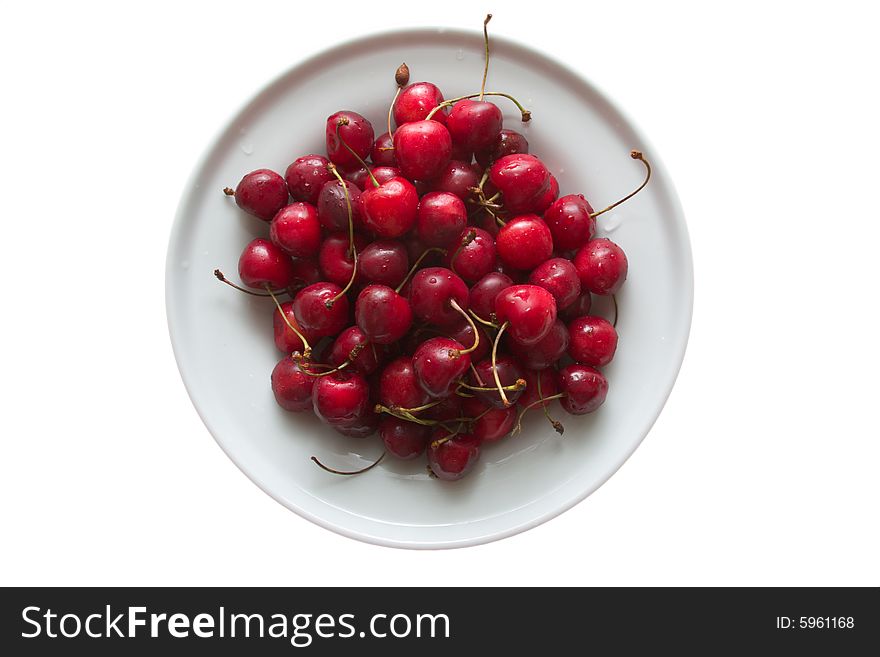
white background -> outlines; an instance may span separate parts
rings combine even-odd
[[[527,585],[876,585],[880,582],[878,370],[878,170],[880,166],[877,19],[866,3],[738,3],[626,2],[576,3],[354,2],[16,3],[5,8],[0,30],[2,213],[2,442],[0,584]],[[478,29],[485,9],[494,11],[493,32],[528,43],[574,65],[629,112],[659,150],[677,186],[689,222],[696,270],[696,304],[689,351],[668,405],[644,444],[610,481],[579,506],[535,530],[494,544],[453,552],[408,552],[361,544],[316,527],[274,502],[246,479],[215,444],[192,407],[179,378],[168,339],[164,310],[164,257],[175,208],[190,170],[228,116],[265,83],[304,57],[348,38],[384,28],[435,25]]]

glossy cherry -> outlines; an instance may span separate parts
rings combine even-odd
[[[412,180],[428,180],[439,175],[451,158],[452,142],[448,129],[442,124],[433,120],[423,120],[406,123],[397,128],[393,136],[394,150],[398,167],[404,176]]]
[[[555,298],[558,312],[566,308],[577,300],[581,294],[581,285],[577,270],[570,260],[563,258],[551,258],[538,265],[531,273],[529,277],[529,283],[542,287],[550,292]]]
[[[361,329],[357,326],[351,326],[342,331],[336,338],[333,343],[328,356],[329,364],[336,367],[350,360],[350,364],[347,368],[367,376],[378,370],[384,351],[371,343]],[[355,353],[355,357],[351,359],[351,353]]]
[[[355,305],[355,320],[357,324],[370,341],[379,344],[391,344],[401,339],[410,329],[413,319],[413,314],[408,301],[393,289],[385,285],[372,284],[366,287],[359,293]]]
[[[540,215],[544,213],[558,198],[560,190],[558,180],[551,173],[549,185],[546,191],[537,197],[533,204],[531,211]]]
[[[299,362],[290,356],[286,356],[277,363],[271,374],[271,387],[277,403],[287,411],[300,412],[313,409],[312,397],[312,393],[315,377],[304,374],[300,367]]]
[[[321,282],[309,286],[299,291],[293,299],[293,309],[298,325],[311,335],[317,337],[332,336],[336,335],[349,325],[349,302],[346,296],[339,296],[341,289],[339,285],[329,282]],[[328,309],[328,302],[332,302]]]
[[[545,289],[534,285],[522,284],[509,287],[499,292],[495,300],[495,315],[499,323],[509,322],[508,335],[514,340],[522,345],[534,345],[548,334],[556,319],[556,303],[552,295]]]
[[[274,290],[281,290],[286,288],[292,283],[294,276],[294,270],[291,258],[283,251],[269,240],[258,238],[248,243],[242,252],[238,265],[239,277],[246,286],[257,289],[263,289],[267,287]]]
[[[479,459],[480,453],[480,447],[478,439],[468,434],[457,434],[450,437],[450,432],[442,427],[438,427],[433,430],[427,450],[429,466],[434,474],[441,480],[452,481],[460,479],[471,470]]]
[[[471,189],[478,185],[481,174],[477,167],[469,162],[458,159],[451,159],[436,178],[430,182],[431,190],[435,191],[452,193],[464,201],[472,197]]]
[[[445,335],[463,345],[470,346],[475,344],[475,336],[474,327],[463,318],[455,325],[444,329]],[[470,355],[472,362],[481,360],[489,355],[493,343],[484,330],[479,324],[475,324],[476,329],[479,333],[479,341],[476,348]]]
[[[354,267],[354,257],[349,251],[350,243],[348,233],[339,231],[329,234],[321,244],[318,254],[318,262],[324,280],[329,281],[343,287],[347,284],[352,275]],[[355,249],[359,252],[366,247],[366,238],[359,234],[355,234],[354,241]]]
[[[321,281],[321,274],[318,265],[314,260],[305,258],[295,258],[292,260],[293,272],[293,279],[291,285],[292,288],[301,288]]]
[[[374,139],[374,131],[371,123],[361,115],[352,111],[341,111],[333,114],[326,120],[326,148],[329,159],[335,164],[345,168],[355,168],[360,164],[358,157],[362,160],[368,156],[372,148]],[[356,153],[357,157],[349,151],[349,148]]]
[[[498,356],[494,368],[491,359],[488,358],[476,363],[469,376],[469,383],[473,386],[487,389],[472,392],[478,397],[495,407],[502,408],[506,407],[495,385],[493,368],[497,373],[500,383],[506,388],[505,393],[510,404],[515,403],[522,394],[524,388],[517,386],[518,381],[524,378],[524,370],[518,360],[503,354]]]
[[[317,205],[319,192],[325,183],[335,179],[327,166],[329,160],[321,155],[311,154],[296,159],[288,167],[285,173],[285,178],[291,197],[295,200]]]
[[[234,195],[235,201],[239,208],[265,221],[270,221],[280,209],[286,205],[289,199],[288,188],[284,178],[277,173],[268,169],[258,169],[245,175],[238,184],[234,191],[228,188],[223,191],[228,195]]]
[[[413,367],[420,384],[432,398],[441,398],[446,397],[453,393],[457,382],[468,370],[471,363],[470,354],[464,352],[465,347],[457,341],[446,337],[436,337],[427,340],[420,345],[413,355]]]
[[[581,248],[575,256],[574,263],[584,289],[599,295],[610,295],[616,293],[623,284],[626,278],[628,269],[628,263],[625,253],[617,244],[606,238],[598,238],[591,240]]]
[[[592,307],[592,298],[590,292],[584,292],[570,305],[561,309],[558,308],[558,317],[564,321],[568,322],[579,317],[589,315]]]
[[[305,336],[307,340],[311,343],[316,336],[311,336],[297,323],[293,309],[293,301],[288,301],[281,304],[281,312],[277,308],[273,314],[273,334],[276,347],[282,352],[289,355],[295,352],[302,352],[304,349],[304,345],[299,335],[288,326],[288,322],[301,333]],[[281,315],[282,311],[287,321]]]
[[[496,442],[510,434],[515,424],[517,416],[517,410],[515,406],[504,408],[497,408],[476,397],[463,399],[462,410],[466,417],[478,418],[469,424],[469,433],[481,442]]]
[[[493,270],[496,265],[496,243],[491,234],[481,228],[470,227],[463,230],[457,241],[449,245],[446,260],[447,266],[468,283],[474,283]]]
[[[409,85],[402,90],[393,106],[393,116],[395,125],[399,127],[407,123],[424,120],[430,111],[442,103],[444,98],[439,88],[430,82],[417,82]],[[448,110],[444,107],[433,115],[432,119],[442,124],[446,123]]]
[[[403,281],[409,269],[409,258],[405,244],[397,240],[376,240],[359,251],[358,264],[359,277],[368,282],[377,283],[391,287],[395,287]]]
[[[397,162],[393,145],[393,141],[391,136],[387,131],[376,138],[370,152],[370,160],[377,166],[397,167]]]
[[[383,368],[379,381],[379,397],[381,404],[389,408],[416,408],[429,404],[430,398],[420,384],[414,370],[411,357],[403,356],[392,361]]]
[[[421,199],[418,207],[416,223],[416,233],[420,241],[425,245],[433,247],[447,247],[453,244],[459,238],[467,223],[467,209],[461,198],[449,192],[435,191],[425,194]]]
[[[580,364],[573,364],[560,369],[559,388],[561,393],[566,395],[559,400],[564,410],[573,415],[580,415],[592,412],[601,406],[605,399],[608,391],[608,382],[602,373],[591,366]]]
[[[549,332],[537,343],[527,346],[522,345],[511,339],[508,346],[512,354],[527,368],[533,370],[540,370],[548,368],[555,364],[559,359],[570,348],[570,332],[564,323],[557,319],[553,324]]]
[[[454,104],[446,120],[446,126],[455,144],[472,152],[490,148],[497,142],[501,133],[503,120],[502,113],[499,107],[493,103],[487,101],[464,99]]]
[[[359,201],[362,221],[365,227],[384,238],[395,238],[403,235],[409,231],[415,223],[419,199],[416,189],[411,182],[402,177],[395,177],[379,185],[368,187],[362,194]]]
[[[407,460],[412,459],[422,454],[426,448],[430,433],[429,427],[384,414],[379,421],[379,435],[389,453],[400,459]]]
[[[314,413],[321,419],[331,425],[351,425],[364,416],[369,408],[369,387],[365,378],[356,372],[344,370],[325,376],[316,378],[312,391]]]
[[[591,216],[593,209],[582,195],[569,194],[558,199],[544,212],[544,220],[550,229],[555,247],[561,251],[578,249],[585,245],[594,236],[596,229],[596,220]]]
[[[338,231],[348,231],[349,214],[342,183],[334,178],[323,185],[319,193],[317,203],[317,213],[320,224],[327,230]],[[360,223],[360,208],[359,201],[361,192],[354,183],[345,180],[345,188],[348,192],[352,210],[353,220],[356,226]]]
[[[515,217],[509,221],[500,229],[496,239],[496,246],[499,257],[507,264],[515,269],[526,270],[533,268],[551,257],[553,249],[553,241],[549,229],[540,217],[532,213]]]
[[[501,157],[493,163],[490,169],[489,181],[502,193],[504,207],[510,212],[517,213],[526,213],[534,211],[537,203],[546,192],[550,185],[550,173],[541,160],[531,154],[514,154]]]
[[[371,168],[371,172],[373,177],[380,185],[394,178],[401,176],[400,169],[390,166],[379,166]],[[367,189],[366,185],[370,182],[365,180],[365,185],[364,189]]]
[[[409,299],[413,313],[419,320],[429,322],[442,327],[449,327],[455,325],[462,316],[450,305],[450,300],[454,299],[462,309],[467,309],[469,295],[467,286],[462,279],[450,270],[442,267],[430,267],[419,270],[411,280]]]
[[[331,424],[330,426],[339,433],[348,437],[363,439],[375,434],[379,426],[380,417],[369,409],[361,415],[350,421]]]
[[[569,354],[576,362],[597,367],[602,367],[610,363],[614,356],[618,342],[618,335],[612,324],[603,318],[595,316],[584,316],[570,322],[567,329],[570,336]]]
[[[503,290],[513,285],[512,279],[508,276],[499,272],[489,272],[478,281],[471,286],[469,294],[469,308],[483,320],[491,321],[494,311],[495,297]]]
[[[506,129],[502,129],[497,139],[492,145],[485,149],[480,149],[474,153],[477,163],[484,167],[488,167],[498,159],[506,155],[525,153],[529,153],[529,145],[526,137],[517,131]]]
[[[305,202],[296,202],[283,207],[273,218],[270,225],[270,240],[291,256],[300,257],[312,257],[321,244],[321,227],[315,206]]]

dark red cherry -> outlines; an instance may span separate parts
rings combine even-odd
[[[501,157],[493,163],[490,169],[489,181],[502,193],[504,207],[511,213],[525,213],[534,211],[537,203],[546,192],[550,185],[550,174],[546,167],[537,157],[527,154],[514,154]]]
[[[516,216],[510,220],[500,229],[496,238],[496,246],[499,257],[507,264],[516,269],[530,270],[551,257],[553,249],[553,242],[550,230],[539,216],[532,214]]]
[[[494,270],[496,263],[496,250],[495,241],[487,231],[476,227],[470,227],[464,229],[456,242],[449,245],[446,258],[446,264],[467,283],[474,283],[490,272]]]
[[[543,338],[533,345],[524,346],[513,340],[509,340],[508,347],[513,355],[527,368],[531,370],[541,370],[553,366],[569,348],[570,342],[570,333],[564,323],[557,319],[553,324],[549,332]]]
[[[340,171],[344,179],[354,184],[360,189],[366,189],[369,184],[371,184],[370,175],[371,171],[361,165],[357,167],[349,170]]]
[[[395,240],[379,240],[369,244],[359,252],[358,263],[359,277],[366,281],[395,287],[403,281],[409,269],[409,260],[406,247],[403,242]]]
[[[572,364],[560,370],[559,386],[560,390],[566,396],[559,400],[564,410],[573,415],[582,415],[596,410],[605,400],[608,390],[608,382],[601,372],[587,365],[579,364]]]
[[[393,140],[387,131],[376,138],[370,152],[370,160],[378,167],[397,167],[397,162],[393,145]]]
[[[475,344],[475,335],[474,330],[470,323],[463,318],[457,324],[444,330],[446,336],[469,348]],[[484,329],[477,323],[477,329],[479,333],[479,341],[475,350],[470,354],[472,363],[488,356],[491,349],[491,341]]]
[[[529,283],[542,287],[549,291],[555,298],[558,312],[575,302],[581,294],[581,285],[577,270],[572,262],[564,258],[551,258],[538,265],[529,276]]]
[[[285,173],[285,178],[291,197],[295,200],[309,203],[313,205],[317,204],[319,194],[324,184],[335,178],[327,167],[329,160],[321,155],[311,154],[296,159],[293,163],[289,165]]]
[[[293,269],[294,273],[291,288],[301,288],[321,281],[321,276],[319,268],[317,264],[314,260],[303,258],[293,258]]]
[[[592,239],[596,229],[596,221],[591,215],[593,209],[583,196],[571,194],[562,197],[553,202],[544,213],[544,220],[550,229],[555,247],[560,250],[568,250],[579,249]]]
[[[369,408],[364,414],[349,422],[331,424],[332,428],[339,433],[348,437],[357,438],[366,438],[376,433],[379,426],[380,417]]]
[[[558,308],[558,317],[564,321],[568,322],[579,317],[585,316],[590,314],[592,303],[591,294],[588,292],[583,292],[572,304],[564,308]]]
[[[322,273],[323,279],[344,287],[351,278],[354,266],[354,259],[349,250],[349,233],[340,231],[332,233],[326,237],[320,246],[318,257],[319,266]],[[355,234],[355,249],[359,252],[366,247],[366,238],[359,234]]]
[[[435,179],[430,182],[431,190],[438,192],[448,192],[453,194],[464,201],[472,197],[470,188],[478,186],[481,175],[479,169],[471,163],[457,159],[451,159]]]
[[[342,185],[336,178],[324,184],[319,193],[317,204],[317,213],[320,224],[328,230],[339,231],[348,231],[349,214]],[[356,226],[360,223],[360,213],[359,200],[362,193],[353,182],[345,181],[351,203],[353,219]]]
[[[284,178],[277,173],[268,169],[259,169],[245,175],[238,184],[234,193],[235,201],[239,208],[267,222],[271,220],[279,210],[287,204],[289,199],[288,188]]]
[[[583,288],[595,294],[604,295],[610,295],[616,293],[621,287],[627,276],[628,266],[626,255],[618,245],[606,238],[597,238],[589,241],[576,255],[574,260]]]
[[[461,402],[463,398],[457,395],[451,395],[439,401],[439,403],[424,410],[419,413],[419,417],[429,420],[435,420],[441,422],[449,422],[462,418]]]
[[[503,290],[513,285],[512,279],[507,275],[497,272],[489,272],[472,286],[469,293],[469,306],[471,310],[484,320],[491,321],[491,317],[494,313],[495,298]]]
[[[361,217],[364,225],[379,236],[385,238],[396,238],[408,232],[415,224],[419,198],[416,189],[411,182],[402,177],[397,177],[384,182],[378,187],[369,187],[361,196],[360,201]]]
[[[394,132],[393,140],[397,165],[403,175],[411,180],[429,180],[440,174],[450,159],[452,144],[449,132],[443,124],[433,120],[404,123]]]
[[[498,106],[491,102],[466,99],[458,102],[453,106],[447,118],[446,125],[454,143],[472,152],[489,148],[498,140],[502,129],[502,113]]]
[[[419,320],[430,322],[442,327],[449,327],[455,325],[462,316],[451,306],[450,302],[453,298],[462,309],[466,310],[468,306],[468,288],[462,279],[450,270],[442,267],[428,267],[417,272],[412,278],[409,297],[413,313]]]
[[[552,295],[546,289],[533,285],[524,284],[511,286],[501,291],[495,298],[495,314],[499,323],[509,322],[508,335],[522,345],[534,345],[548,334],[556,319],[556,304]]]
[[[462,410],[466,417],[479,418],[469,424],[470,434],[481,442],[496,442],[510,434],[515,424],[517,416],[516,406],[511,406],[507,408],[497,408],[486,403],[477,397],[463,399]]]
[[[470,354],[462,353],[464,346],[455,340],[443,337],[436,337],[425,341],[416,350],[413,356],[413,367],[421,385],[432,398],[440,398],[449,396],[454,390],[457,382],[467,371],[471,363]]]
[[[274,341],[277,348],[284,353],[289,355],[295,352],[301,352],[305,349],[303,343],[300,338],[289,326],[277,309],[273,313],[273,329]],[[292,301],[288,301],[281,304],[282,311],[289,322],[307,338],[311,343],[311,338],[317,336],[311,336],[298,325],[294,314]]]
[[[533,205],[532,212],[541,215],[556,201],[559,195],[559,184],[556,178],[551,173],[549,187],[542,195],[538,196]]]
[[[293,309],[298,325],[310,334],[316,337],[332,336],[336,335],[349,325],[349,302],[347,297],[343,295],[333,302],[331,308],[327,308],[327,303],[338,296],[342,289],[339,285],[329,282],[321,282],[309,286],[299,291],[293,299]]]
[[[595,316],[584,316],[576,319],[569,323],[568,330],[570,338],[569,354],[576,362],[597,367],[602,367],[608,364],[613,359],[618,343],[618,335],[612,324],[603,318]]]
[[[373,127],[369,121],[358,113],[351,111],[339,111],[328,117],[326,124],[326,146],[328,157],[334,164],[346,168],[355,168],[360,164],[357,158],[343,145],[342,140],[362,159],[367,159],[372,147],[374,138]],[[344,125],[337,125],[341,119],[348,122]]]
[[[315,206],[304,202],[296,202],[282,208],[275,216],[270,225],[270,240],[290,255],[297,257],[312,257],[319,248],[321,241],[321,228]]]
[[[358,296],[355,305],[355,319],[357,324],[371,342],[378,344],[391,344],[401,339],[410,329],[413,319],[413,315],[408,301],[388,286],[374,284],[364,288]]]
[[[293,282],[294,272],[292,260],[287,254],[269,240],[258,238],[251,241],[244,249],[240,257],[238,267],[240,278],[245,285],[252,288],[280,290],[287,288]]]
[[[540,378],[540,398],[546,399],[555,395],[559,392],[559,372],[551,367],[537,371],[533,370],[526,370],[524,377],[526,381],[527,385],[522,395],[518,401],[518,407],[524,408],[539,400],[538,381]],[[537,404],[533,409],[538,409],[548,406],[551,402],[546,401],[541,404]]]
[[[389,166],[378,166],[371,169],[373,176],[380,185],[394,178],[401,176],[401,172],[398,168]],[[367,182],[364,184],[371,184],[371,182]],[[367,189],[366,185],[363,189]]]
[[[421,199],[418,207],[416,225],[416,233],[420,241],[426,246],[446,248],[459,238],[467,223],[467,210],[463,201],[457,196],[448,192],[435,191],[425,194]]]
[[[495,388],[496,384],[493,373],[493,365],[491,359],[487,358],[475,364],[469,376],[469,383],[474,386],[490,389],[473,392],[475,395],[495,407],[502,408],[506,407],[499,393]],[[517,360],[508,355],[502,354],[497,357],[494,369],[498,374],[501,385],[505,387],[515,386],[517,381],[524,378],[524,370]],[[506,396],[511,404],[515,403],[522,394],[523,390],[506,390]]]
[[[380,402],[385,406],[391,408],[416,408],[428,404],[431,399],[421,386],[415,374],[411,357],[402,356],[386,365],[381,374],[379,382],[380,391],[379,396]]]
[[[312,391],[314,413],[321,419],[331,425],[350,425],[365,415],[369,407],[369,387],[366,380],[362,375],[347,370],[343,370],[326,376],[316,378]]]
[[[329,364],[335,367],[348,360],[353,351],[357,350],[355,357],[347,368],[367,376],[378,370],[384,352],[371,343],[361,329],[356,326],[351,326],[341,332],[334,341],[328,357]]]
[[[394,104],[393,111],[393,116],[396,126],[401,126],[406,123],[424,120],[430,111],[444,101],[442,93],[436,85],[428,82],[417,82],[409,85],[403,89]],[[448,109],[444,108],[433,115],[432,119],[442,124],[446,123]]]
[[[384,414],[379,421],[379,434],[388,452],[399,459],[407,460],[417,457],[425,451],[430,433],[429,427]]]
[[[279,361],[274,368],[271,375],[271,387],[277,402],[284,410],[295,412],[300,412],[312,409],[312,392],[315,378],[304,374],[295,360],[291,356],[286,356]]]
[[[474,153],[476,161],[485,168],[489,166],[496,160],[506,155],[529,152],[529,145],[527,139],[520,133],[513,130],[506,129],[502,129],[497,139],[490,147],[479,150]]]
[[[429,466],[435,475],[441,480],[452,481],[460,479],[473,469],[480,456],[479,440],[468,434],[458,434],[451,437],[449,431],[441,427],[436,427],[432,433],[430,442],[427,449]]]

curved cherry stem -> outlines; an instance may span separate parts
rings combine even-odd
[[[365,342],[354,346],[348,355],[345,361],[334,367],[320,363],[308,363],[304,368],[301,364],[300,369],[305,375],[314,378],[318,378],[330,375],[343,370],[352,365],[362,351],[367,345]],[[326,367],[331,368],[326,371],[318,373],[310,371],[310,368],[317,367]]]
[[[280,315],[285,323],[297,336],[303,342],[303,358],[308,359],[311,354],[311,346],[301,331],[291,323],[282,308],[277,298],[270,288],[267,286],[266,288],[269,294],[272,298]]]
[[[415,415],[403,409],[391,407],[387,407],[381,404],[376,404],[374,408],[374,413],[384,413],[403,420],[426,426],[436,426],[439,422],[435,420],[428,420],[416,417]]]
[[[646,177],[639,187],[632,192],[616,202],[601,210],[590,214],[590,217],[595,218],[607,212],[623,203],[639,193],[648,183],[651,178],[652,173],[652,169],[650,164],[641,152],[637,150],[632,150],[630,154],[631,158],[641,161],[646,169]]]
[[[389,137],[390,139],[393,135],[392,130],[392,119],[393,109],[401,91],[402,87],[398,86],[398,87],[389,108],[387,116],[387,125]],[[393,150],[393,146],[384,148],[381,150]]]
[[[483,100],[487,78],[490,54],[489,47],[489,42],[487,26],[492,17],[492,14],[487,14],[483,25],[485,52],[485,61],[479,100]]]
[[[614,310],[614,316],[612,326],[616,329],[618,321],[619,314],[618,303],[616,297],[613,293],[611,296],[613,304]]]
[[[499,389],[513,392],[522,390],[527,386],[527,382],[523,379],[518,379],[514,384],[507,386],[503,386],[500,388],[495,386],[491,387],[473,386],[462,381],[457,382],[459,386],[468,390],[482,392],[491,392],[498,391]]]
[[[475,320],[484,325],[495,329],[499,329],[500,327],[499,325],[491,321],[483,319],[472,310],[468,308],[468,312]]]
[[[371,181],[375,187],[379,187],[380,185],[367,164],[347,143],[341,135],[339,131],[340,127],[345,125],[349,125],[350,121],[347,117],[343,116],[337,120],[335,128],[336,137],[349,152],[358,162],[361,166],[365,168]]]
[[[432,247],[425,250],[417,259],[399,285],[395,288],[395,292],[399,293],[414,274],[417,271],[420,264],[429,253],[436,252],[444,255],[448,252],[444,249],[436,247]]]
[[[468,354],[476,350],[480,343],[480,339],[479,332],[474,322],[468,314],[468,313],[464,311],[453,297],[450,301],[450,306],[464,317],[474,331],[475,336],[473,345],[465,349],[459,350],[452,350],[456,357],[464,354]]]
[[[546,400],[543,396],[541,379],[541,375],[539,373],[536,378],[537,380],[537,385],[538,401],[543,403],[542,407],[544,414],[556,432],[562,435],[564,432],[564,427],[561,422],[554,419],[550,414]]]
[[[235,289],[246,294],[259,297],[269,297],[270,295],[266,293],[249,290],[234,283],[225,277],[221,270],[215,268],[214,274],[217,279]]]
[[[450,259],[450,268],[457,276],[457,272],[455,268],[455,262],[461,251],[476,239],[477,234],[475,228],[470,228],[463,238],[461,239],[457,248]]]
[[[333,163],[328,163],[327,168],[339,181],[342,187],[346,203],[348,216],[349,238],[349,255],[353,258],[352,273],[349,280],[344,288],[335,296],[325,302],[325,307],[330,310],[335,303],[350,290],[354,282],[358,272],[358,256],[354,241],[353,212],[348,188],[336,167]]]
[[[527,411],[540,404],[565,397],[565,393],[558,393],[558,394],[545,398],[538,399],[520,410],[518,415],[517,422],[512,431],[513,435],[520,432],[522,428],[521,423],[523,417]],[[550,420],[558,433],[562,434],[564,429],[560,423]]]
[[[430,111],[425,120],[430,120],[435,113],[439,111],[444,107],[449,107],[458,101],[486,96],[499,96],[504,97],[512,101],[521,112],[521,118],[522,122],[527,122],[531,120],[531,112],[524,107],[518,100],[511,95],[503,92],[489,91],[481,93],[476,93],[462,96],[452,99],[443,101]]]
[[[500,327],[493,343],[491,358],[494,380],[505,408],[509,407],[511,403],[507,397],[504,388],[501,383],[497,367],[497,349],[502,335],[509,325],[509,321],[505,321]]]
[[[368,471],[378,465],[384,458],[387,452],[384,450],[377,460],[365,467],[354,471],[342,471],[331,468],[323,464],[316,456],[312,456],[311,460],[324,470],[334,474],[347,476],[360,474]]]

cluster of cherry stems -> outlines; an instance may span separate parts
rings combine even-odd
[[[485,91],[490,46],[484,24],[486,59],[481,92],[447,101],[432,82],[410,83],[405,63],[396,72],[397,91],[388,114],[388,131],[375,139],[371,122],[353,111],[336,111],[326,122],[326,157],[312,154],[295,159],[283,176],[266,168],[247,173],[235,189],[225,189],[241,209],[269,223],[269,239],[255,239],[246,246],[239,261],[240,288],[216,270],[217,278],[247,293],[272,298],[275,345],[285,354],[271,373],[271,385],[279,406],[293,412],[311,410],[334,429],[347,436],[366,437],[378,431],[386,449],[378,461],[357,472],[341,472],[316,463],[337,474],[353,474],[373,468],[387,453],[405,460],[427,453],[429,473],[450,481],[464,476],[479,458],[481,446],[519,432],[523,414],[540,407],[560,435],[563,424],[552,418],[547,407],[557,398],[565,411],[574,415],[594,412],[605,400],[609,384],[599,368],[611,362],[617,347],[615,295],[627,276],[627,256],[609,239],[594,237],[597,217],[642,190],[652,169],[637,150],[630,155],[645,164],[646,179],[637,190],[597,213],[582,195],[559,196],[558,182],[518,132],[502,128],[502,111],[485,96],[505,96],[517,105],[524,123],[532,116],[509,94]],[[591,313],[591,294],[612,296],[615,311],[614,323]]]

